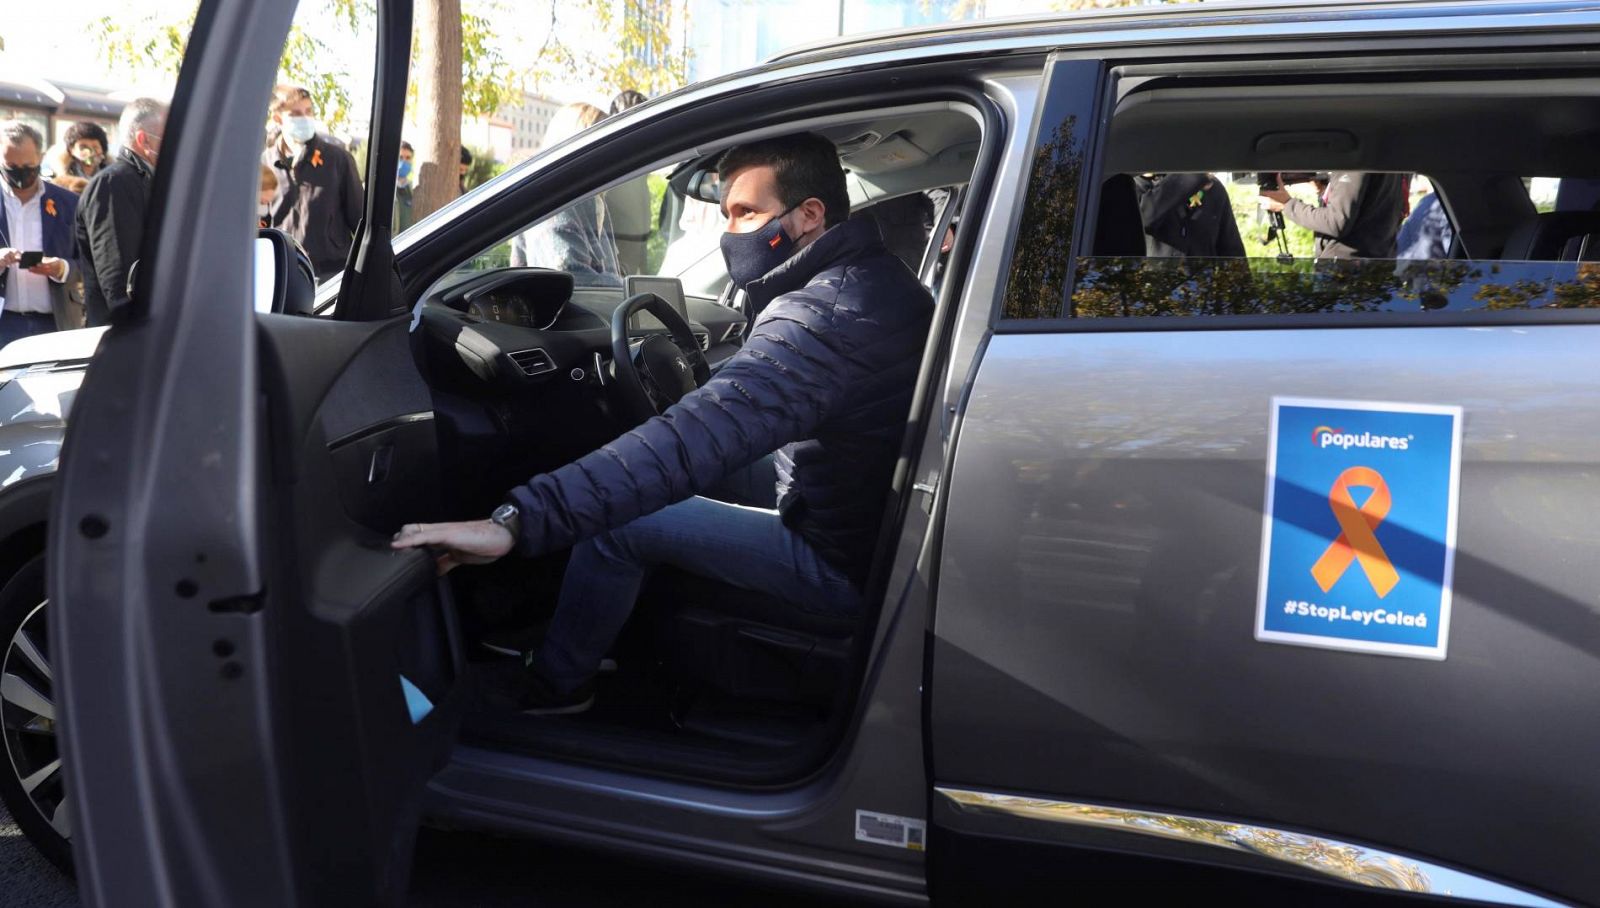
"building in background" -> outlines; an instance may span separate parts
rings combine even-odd
[[[499,114],[511,123],[511,134],[510,153],[514,154],[519,151],[536,149],[540,146],[551,119],[562,106],[561,102],[546,95],[525,92],[519,103],[502,109]]]
[[[34,126],[51,142],[59,141],[73,123],[84,121],[96,122],[112,134],[118,118],[128,99],[110,90],[77,84],[26,77],[0,72],[0,120],[17,119]]]
[[[984,17],[987,13],[985,0],[963,3],[952,0],[820,0],[799,4],[784,0],[688,0],[689,82],[703,81],[759,63],[788,48],[841,36]]]

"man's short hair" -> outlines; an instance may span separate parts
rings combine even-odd
[[[725,187],[735,173],[754,166],[770,166],[774,170],[779,198],[787,208],[794,208],[813,196],[821,201],[825,209],[825,225],[830,227],[849,218],[850,207],[844,172],[839,162],[836,146],[818,133],[801,133],[758,141],[734,147],[724,154],[718,164],[719,183]]]
[[[128,103],[123,109],[118,126],[118,137],[120,145],[125,148],[131,148],[134,139],[139,131],[154,132],[156,124],[164,124],[167,115],[168,105],[158,100],[150,98],[138,98]]]
[[[99,143],[101,151],[105,152],[109,150],[110,144],[107,134],[101,126],[95,123],[86,121],[79,121],[70,126],[64,135],[63,144],[69,151],[77,143],[81,141],[90,141]]]
[[[42,134],[34,126],[19,120],[8,120],[0,124],[0,146],[12,146],[19,145],[23,140],[31,141],[42,155],[45,147]]]
[[[473,153],[464,145],[460,145],[460,164],[469,165],[473,163]]]
[[[407,141],[402,141],[400,144],[400,149],[404,151],[411,151],[414,155],[414,150],[412,145]]]
[[[273,99],[270,111],[275,114],[287,112],[293,105],[303,100],[314,100],[309,90],[303,86],[287,84],[280,84],[274,88]]]

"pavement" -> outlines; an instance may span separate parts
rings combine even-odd
[[[74,884],[33,849],[4,808],[0,805],[0,901],[8,908],[73,908],[79,904]]]
[[[425,830],[420,834],[408,904],[414,908],[538,908],[542,906],[694,906],[736,904],[760,905],[764,908],[815,908],[840,902],[800,896],[723,879],[691,875],[583,851],[525,840],[454,831]],[[0,903],[7,908],[77,908],[79,902],[73,883],[33,850],[5,810],[0,806]]]

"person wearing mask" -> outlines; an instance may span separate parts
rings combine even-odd
[[[99,170],[86,186],[79,205],[75,225],[76,246],[82,266],[87,325],[91,327],[107,325],[112,314],[128,305],[128,273],[140,254],[151,185],[167,117],[167,105],[154,99],[138,98],[124,108],[118,126],[120,152],[112,163]]]
[[[0,224],[0,347],[20,338],[72,327],[68,281],[76,254],[73,227],[79,197],[42,179],[43,136],[34,128],[17,120],[0,123]]]
[[[648,258],[648,243],[654,231],[648,175],[642,175],[603,193],[605,206],[609,214],[617,251],[618,264],[623,275],[651,274]],[[619,93],[611,102],[610,115],[615,115],[647,101],[642,93],[631,89]]]
[[[415,220],[413,204],[414,187],[413,174],[414,150],[409,142],[402,141],[399,152],[399,161],[397,166],[396,193],[393,231],[396,235],[411,226]]]
[[[885,248],[872,221],[851,219],[845,176],[832,142],[809,132],[758,141],[729,150],[718,164],[727,227],[720,243],[730,280],[747,293],[755,319],[748,342],[701,386],[652,419],[575,462],[516,487],[489,520],[404,525],[391,544],[398,549],[432,545],[441,569],[490,562],[513,552],[532,557],[574,545],[553,620],[540,647],[526,658],[508,692],[516,708],[530,714],[578,713],[593,702],[591,679],[626,621],[649,570],[664,564],[782,599],[796,609],[859,616],[867,578],[933,312],[933,298],[908,268]],[[777,477],[761,506],[739,506],[702,495],[773,466]]]
[[[1396,239],[1406,208],[1406,182],[1404,174],[1348,172],[1332,172],[1320,197],[1322,204],[1314,206],[1291,197],[1279,181],[1277,188],[1261,188],[1262,205],[1269,211],[1281,212],[1287,220],[1310,230],[1315,234],[1314,257],[1319,260],[1357,258],[1394,259],[1396,254]]]
[[[262,163],[275,169],[279,182],[270,212],[270,226],[282,229],[299,244],[310,258],[318,282],[342,271],[363,213],[363,190],[355,159],[342,145],[317,130],[313,101],[308,90],[299,86],[280,85],[275,92],[271,115],[280,135],[263,153]]]
[[[468,191],[467,178],[474,159],[470,150],[464,144],[460,146],[460,157],[458,171],[458,190],[460,194],[464,194]]]
[[[513,266],[536,266],[570,272],[579,287],[623,287],[623,273],[618,259],[617,246],[605,200],[602,196],[592,196],[578,201],[525,230],[512,241],[511,262]],[[553,147],[603,119],[606,114],[595,106],[580,102],[565,106],[553,116],[542,141],[541,148]]]
[[[59,185],[66,185],[63,181],[70,178],[89,180],[104,164],[108,155],[109,139],[103,128],[93,122],[78,122],[69,127],[59,147],[53,150],[52,160],[48,162],[51,179]]]
[[[1227,192],[1222,183],[1209,173],[1149,174],[1133,176],[1133,183],[1138,202],[1148,257],[1244,258],[1246,253]]]

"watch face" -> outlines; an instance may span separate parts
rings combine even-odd
[[[503,524],[517,516],[517,509],[512,504],[501,504],[492,514],[490,519],[494,522]]]

